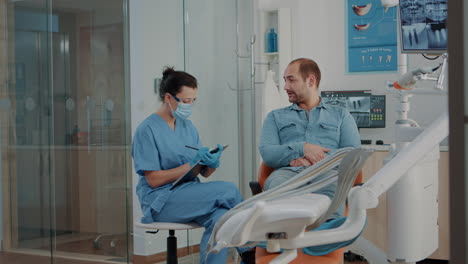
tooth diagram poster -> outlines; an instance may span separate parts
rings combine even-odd
[[[397,71],[397,8],[393,7],[386,9],[381,4],[381,0],[346,0],[347,24],[347,59],[348,72],[352,73],[357,72]]]

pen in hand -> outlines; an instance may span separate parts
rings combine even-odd
[[[191,149],[195,150],[199,150],[199,148],[194,147],[187,145],[185,145],[185,147]]]

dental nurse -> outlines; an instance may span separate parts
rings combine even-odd
[[[169,222],[180,223],[195,222],[205,228],[200,245],[200,263],[217,264],[226,262],[227,250],[214,254],[206,255],[206,247],[215,224],[220,217],[226,212],[242,201],[241,195],[234,184],[222,181],[214,181],[203,183],[197,178],[178,186],[170,191],[172,183],[187,172],[193,164],[199,160],[208,167],[200,174],[205,177],[211,176],[220,164],[221,151],[210,153],[208,148],[203,147],[197,130],[189,119],[196,99],[197,89],[197,80],[191,75],[182,71],[176,71],[172,68],[165,68],[159,90],[159,96],[162,103],[158,110],[145,119],[138,127],[133,139],[132,154],[135,169],[140,178],[136,190],[143,213],[141,223],[162,222]],[[199,150],[190,149],[185,146],[192,146]],[[237,249],[241,253],[247,250]]]

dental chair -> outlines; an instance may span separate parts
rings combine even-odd
[[[322,256],[314,256],[303,253],[302,249],[298,249],[297,252],[298,256],[290,263],[293,264],[305,264],[309,263],[320,264],[338,264],[342,263],[344,256],[344,247]],[[259,193],[263,191],[263,187],[265,182],[269,176],[275,169],[268,166],[263,162],[262,162],[259,169],[258,176],[258,181],[253,181],[249,183],[253,196]],[[257,246],[256,251],[256,264],[265,264],[269,263],[281,253],[270,253],[265,249]],[[362,170],[360,170],[359,173],[354,182],[354,186],[362,184]],[[347,206],[345,212],[345,217],[347,214]]]
[[[361,149],[344,148],[338,150],[323,160],[306,169],[277,187],[254,196],[246,200],[229,211],[217,222],[209,244],[209,250],[215,253],[223,248],[241,246],[253,246],[266,240],[266,247],[268,252],[279,252],[272,254],[268,253],[264,250],[257,247],[256,258],[258,263],[282,264],[287,263],[342,263],[344,255],[344,247],[348,245],[358,237],[364,228],[366,220],[366,212],[355,205],[361,199],[350,199],[349,217],[328,221],[331,216],[345,201],[348,196],[354,183],[360,181],[360,171],[371,152]],[[314,256],[302,253],[301,247],[310,252],[324,252],[314,246],[333,245],[340,249],[323,256]],[[336,183],[337,188],[333,198],[315,192],[328,185]],[[262,185],[271,171],[266,165],[261,164],[259,181]],[[333,228],[327,230],[320,227],[325,223]]]
[[[405,258],[401,258],[399,250],[386,254],[370,243],[362,243],[365,239],[359,236],[367,223],[367,211],[379,205],[379,197],[394,187],[414,169],[424,177],[428,170],[422,170],[423,167],[433,163],[432,152],[438,152],[439,143],[448,136],[448,115],[445,111],[441,116],[425,129],[410,142],[404,142],[402,150],[398,153],[364,184],[348,189],[361,169],[365,161],[371,153],[362,149],[346,150],[338,150],[279,186],[251,197],[230,210],[217,221],[209,243],[209,251],[215,253],[225,248],[253,246],[266,240],[268,252],[283,252],[270,262],[270,264],[286,264],[295,260],[298,255],[297,249],[339,243],[340,246],[357,238],[357,242],[351,245],[353,251],[362,254],[369,263],[381,263],[409,261],[414,263],[430,255],[436,248],[438,241],[426,241],[415,235],[397,237],[394,241],[399,247],[402,243],[407,250],[405,242],[417,240],[418,256],[405,256],[415,251],[401,252]],[[316,182],[309,188],[311,180],[315,179],[317,174],[335,168],[339,165],[332,162],[335,158],[341,161],[338,169],[337,188],[332,202],[327,196],[311,192],[313,188],[317,188]],[[348,197],[348,215],[342,225],[330,229],[309,231],[322,224],[328,212],[335,209],[334,205],[342,203]],[[415,216],[409,219],[404,215],[406,221],[412,221],[418,226],[428,219]],[[432,195],[429,201],[419,201],[422,211],[435,200]],[[414,181],[419,189],[425,189],[427,185]],[[431,230],[430,226],[418,230]],[[409,195],[403,191],[400,195]]]

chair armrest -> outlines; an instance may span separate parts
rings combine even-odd
[[[249,181],[249,186],[251,190],[252,194],[252,195],[256,195],[262,192],[263,192],[263,190],[259,182],[257,181],[251,181],[250,183]]]

